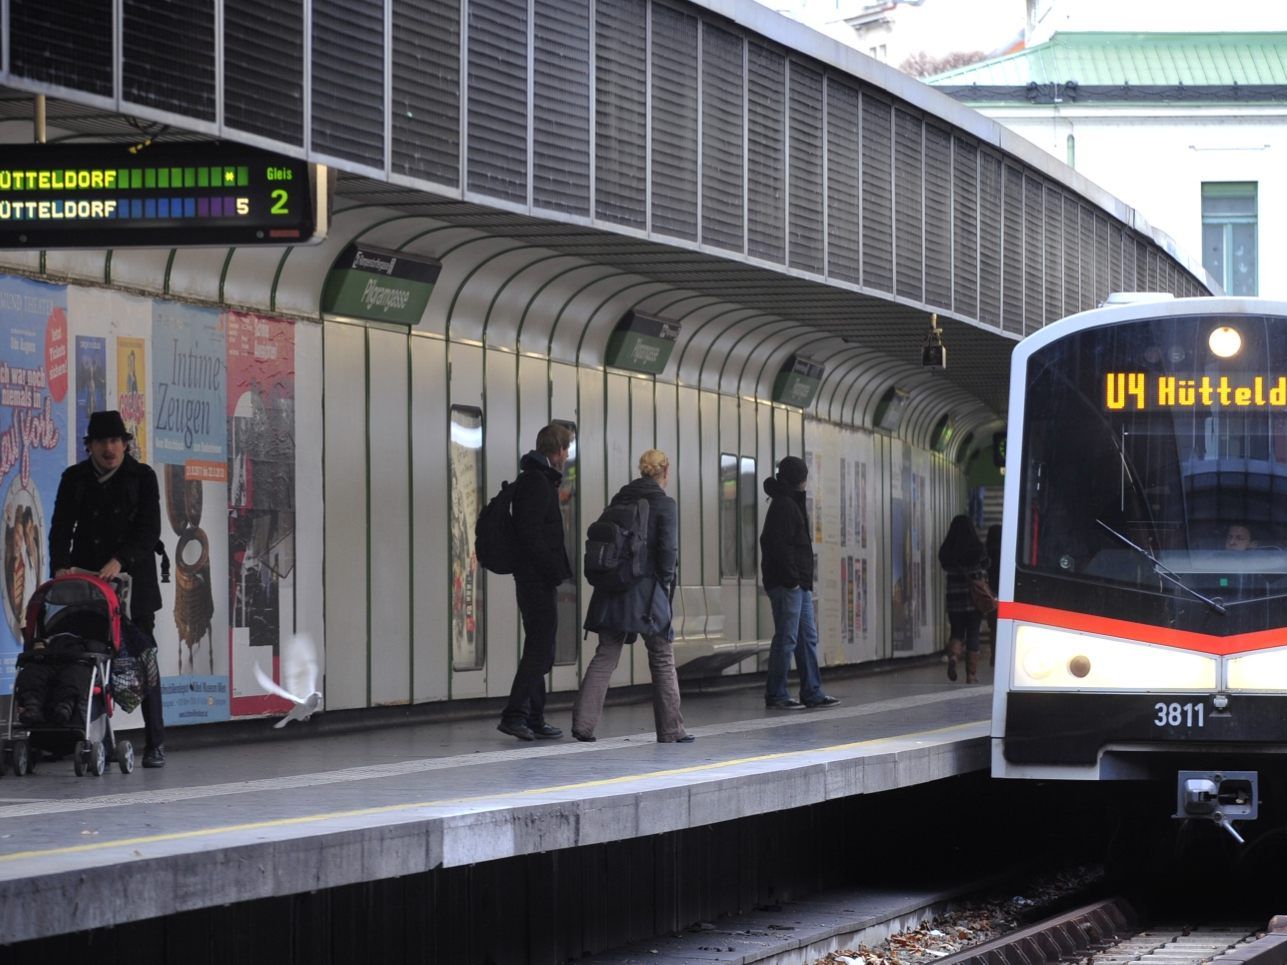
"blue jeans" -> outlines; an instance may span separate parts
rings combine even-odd
[[[768,591],[775,625],[775,630],[770,649],[766,687],[766,701],[788,700],[787,679],[792,653],[800,680],[800,700],[806,704],[821,699],[824,695],[821,684],[817,653],[818,636],[814,613],[812,592],[799,588],[776,587]]]

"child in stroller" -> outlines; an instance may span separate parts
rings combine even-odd
[[[125,575],[106,582],[93,574],[77,572],[54,578],[41,585],[31,599],[24,629],[24,649],[18,660],[19,670],[10,707],[7,736],[0,745],[0,774],[10,764],[18,775],[33,771],[36,751],[44,751],[58,757],[73,753],[76,774],[103,774],[109,760],[116,760],[123,774],[133,771],[133,748],[128,740],[115,741],[111,726],[114,697],[120,697],[124,706],[138,704],[138,670],[121,646],[130,629],[121,613],[128,610],[129,578]]]

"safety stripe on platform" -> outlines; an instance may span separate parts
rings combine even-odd
[[[0,819],[85,811],[113,807],[132,807],[176,803],[226,795],[281,791],[359,781],[407,776],[432,771],[598,751],[655,742],[655,734],[648,732],[589,743],[572,742],[399,762],[238,782],[109,794],[77,799],[43,799],[0,807]],[[711,725],[690,729],[698,737],[736,734],[866,716],[973,697],[992,692],[990,685],[963,690],[951,690],[874,702],[851,707],[836,707],[814,713],[793,710],[776,716]]]
[[[984,729],[978,736],[987,737],[988,720],[979,720],[919,732],[876,738],[824,747],[773,753],[577,783],[430,801],[408,802],[231,825],[220,826],[28,851],[0,855],[0,865],[16,861],[89,853],[118,848],[136,848],[145,845],[335,821],[406,811],[416,811],[481,802],[492,803],[577,790],[585,790],[659,778],[674,777],[793,758],[835,754],[875,745],[914,742],[956,731]]]

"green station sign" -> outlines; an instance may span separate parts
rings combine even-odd
[[[321,305],[323,314],[339,315],[367,320],[416,325],[421,319],[442,267],[432,259],[355,243],[345,248],[335,260],[324,284]]]
[[[772,392],[773,401],[788,405],[805,408],[812,404],[825,370],[823,365],[798,355],[792,355],[786,360],[775,379]]]
[[[605,353],[605,363],[610,366],[650,374],[659,374],[665,369],[677,340],[680,328],[678,323],[665,321],[640,314],[630,310],[621,320],[609,338]]]

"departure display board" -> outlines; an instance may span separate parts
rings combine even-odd
[[[322,238],[326,221],[324,171],[307,162],[233,144],[184,142],[135,146],[111,144],[42,145],[0,145],[0,248],[21,249],[219,246],[308,243]]]

